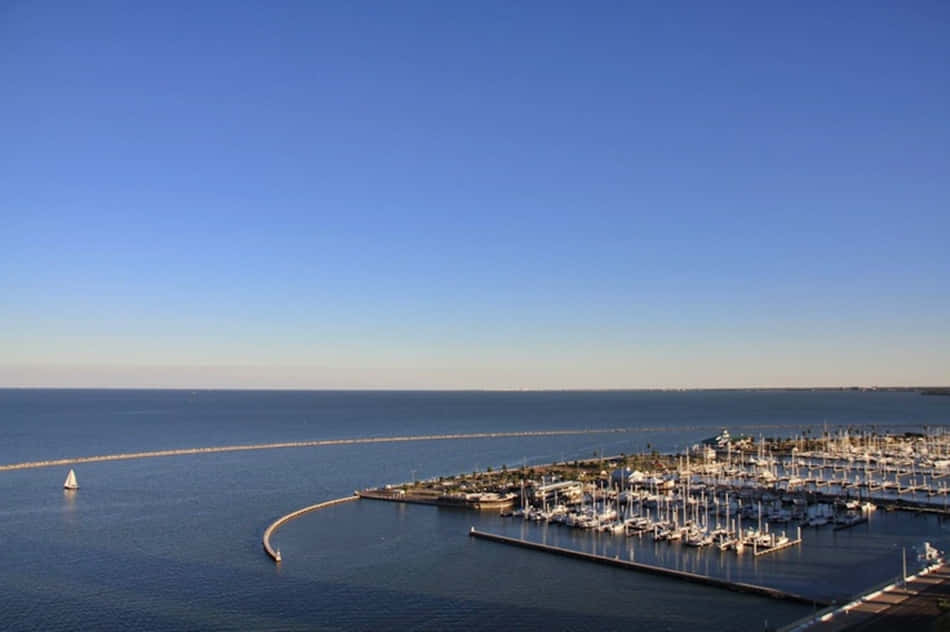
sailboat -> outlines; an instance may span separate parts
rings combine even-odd
[[[75,473],[71,468],[64,483],[64,488],[70,490],[75,490],[79,488]]]

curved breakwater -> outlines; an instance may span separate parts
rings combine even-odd
[[[354,495],[326,501],[302,508],[285,515],[273,522],[265,531],[262,538],[263,547],[266,553],[277,563],[281,562],[281,558],[279,552],[275,551],[271,545],[270,538],[277,529],[284,524],[307,513],[315,511],[339,504],[354,501],[359,499],[359,495]]]

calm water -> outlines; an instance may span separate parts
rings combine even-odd
[[[604,435],[363,445],[200,455],[81,465],[76,469],[82,489],[71,495],[61,489],[66,467],[0,473],[0,629],[197,629],[442,628],[699,629],[761,630],[765,620],[778,625],[808,613],[808,608],[509,548],[466,537],[471,524],[581,548],[782,587],[818,597],[840,597],[897,572],[900,546],[915,544],[926,537],[947,547],[946,527],[933,519],[881,513],[869,526],[834,534],[829,530],[807,533],[804,548],[750,562],[717,553],[679,551],[677,547],[535,526],[470,512],[364,501],[311,514],[282,528],[277,537],[286,561],[277,569],[260,550],[260,534],[275,517],[301,506],[351,493],[355,488],[507,464],[532,463],[656,447],[667,451],[688,445],[722,427],[771,434],[824,424],[942,424],[950,422],[950,399],[906,393],[805,392],[412,393],[0,390],[0,463],[144,450],[363,436],[608,427],[661,428],[665,430]]]

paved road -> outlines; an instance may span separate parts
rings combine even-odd
[[[809,632],[888,632],[910,630],[928,630],[933,621],[941,612],[937,605],[938,599],[950,599],[950,566],[944,565],[931,573],[909,581],[905,588],[897,588],[881,594],[861,604],[846,614],[840,614],[825,622],[820,622],[808,628]]]

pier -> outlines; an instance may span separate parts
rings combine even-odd
[[[677,579],[738,592],[743,592],[811,605],[828,606],[824,602],[781,590],[753,584],[734,582],[708,576],[599,555],[505,536],[477,530],[473,526],[470,531],[471,537],[502,543],[588,561]]]
[[[332,506],[348,502],[351,502],[359,499],[359,495],[354,495],[326,501],[299,509],[283,516],[274,521],[265,531],[262,538],[263,547],[266,553],[277,563],[281,563],[281,557],[279,550],[275,550],[270,543],[270,538],[278,528],[288,522],[305,514]]]
[[[760,547],[757,542],[753,542],[753,556],[757,557],[771,553],[777,552],[793,546],[802,544],[801,529],[802,528],[798,527],[798,537],[794,540],[768,546],[764,546]]]

